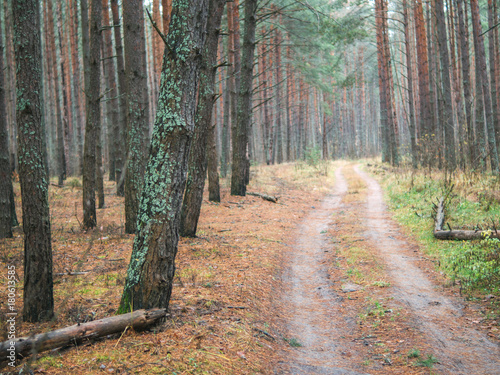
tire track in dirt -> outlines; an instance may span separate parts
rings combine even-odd
[[[300,344],[301,347],[291,349],[282,356],[288,359],[274,372],[278,374],[324,374],[335,375],[339,374],[354,375],[362,373],[347,369],[353,363],[361,363],[353,358],[347,363],[342,357],[342,352],[348,349],[341,339],[347,327],[354,329],[355,321],[345,321],[339,311],[342,298],[332,290],[332,284],[329,279],[327,265],[327,254],[332,248],[328,241],[327,230],[332,221],[332,215],[342,206],[341,199],[348,189],[346,181],[343,176],[340,167],[336,171],[336,182],[332,195],[326,197],[321,203],[319,207],[314,207],[297,228],[296,240],[289,251],[289,256],[283,276],[283,282],[285,289],[282,304],[287,325],[288,339],[291,344]]]
[[[436,286],[428,278],[422,270],[418,268],[412,259],[408,243],[402,240],[398,240],[394,236],[401,237],[396,224],[388,217],[381,188],[379,184],[356,166],[354,170],[365,182],[368,187],[368,192],[365,217],[359,218],[366,228],[366,237],[378,250],[381,257],[386,264],[386,269],[393,282],[394,298],[406,305],[413,315],[413,323],[417,329],[425,335],[434,349],[440,363],[435,365],[435,369],[444,374],[492,375],[500,373],[500,348],[497,344],[490,341],[485,334],[467,325],[463,317],[462,302],[457,298],[448,297],[438,291]]]

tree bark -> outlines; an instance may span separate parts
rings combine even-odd
[[[472,120],[472,97],[470,83],[470,62],[469,53],[468,32],[467,25],[464,21],[464,5],[465,5],[464,0],[456,0],[457,8],[458,25],[460,44],[459,42],[461,57],[462,79],[463,84],[464,104],[466,115],[466,124],[469,162],[471,166],[472,166],[476,159],[476,152],[474,132]]]
[[[200,73],[199,94],[195,120],[195,130],[189,158],[188,175],[181,213],[180,235],[186,237],[195,237],[202,204],[205,181],[207,170],[208,154],[207,145],[212,119],[212,112],[215,99],[215,86],[218,40],[225,0],[210,0],[209,9],[210,16],[207,23],[207,36],[202,55],[202,64]]]
[[[78,344],[86,340],[89,340],[121,332],[130,327],[137,331],[143,330],[151,326],[167,316],[166,310],[162,309],[152,309],[150,310],[141,310],[97,320],[71,326],[44,333],[38,334],[34,336],[17,338],[13,341],[17,358],[24,358],[29,356],[32,352],[39,353],[45,351],[70,345]],[[0,363],[8,360],[9,353],[11,345],[11,341],[0,342]]]
[[[127,84],[126,98],[127,106],[127,166],[125,174],[125,232],[131,234],[136,232],[137,217],[146,161],[149,142],[149,110],[147,80],[146,49],[144,30],[144,19],[143,0],[129,0],[124,2],[123,7],[124,38],[125,44],[125,68]]]
[[[420,155],[425,167],[432,164],[434,158],[429,146],[432,141],[432,135],[430,127],[434,120],[434,112],[431,104],[429,88],[429,66],[427,52],[427,38],[424,21],[422,4],[422,0],[415,0],[415,6],[414,8],[417,46],[418,70],[419,98],[420,104],[420,129],[421,135],[418,140]]]
[[[410,139],[412,163],[412,167],[416,169],[418,165],[418,160],[416,140],[415,108],[413,94],[414,92],[412,74],[413,69],[412,64],[412,51],[410,43],[410,26],[409,24],[410,20],[408,14],[408,5],[406,0],[403,0],[403,18],[405,34],[406,67],[407,69],[407,87],[408,91],[409,125]]]
[[[455,141],[455,129],[453,109],[451,90],[451,86],[449,66],[450,66],[449,55],[447,41],[446,25],[444,21],[445,17],[443,5],[443,0],[435,0],[435,13],[436,11],[438,38],[440,59],[441,65],[441,76],[444,104],[444,114],[442,117],[442,125],[444,128],[445,156],[445,161],[446,169],[452,171],[456,168]]]
[[[126,120],[127,114],[126,93],[127,89],[126,84],[126,77],[125,73],[123,51],[121,29],[122,27],[118,10],[118,0],[110,0],[113,20],[113,25],[115,45],[116,64],[118,80],[117,93],[118,91],[118,102],[119,116],[118,114],[119,128],[115,132],[116,136],[115,140],[115,148],[116,156],[115,156],[116,190],[118,196],[125,196],[125,173],[127,166],[127,137]]]
[[[11,215],[11,205],[12,183],[9,147],[9,136],[7,124],[6,99],[6,92],[4,84],[4,61],[3,57],[4,49],[2,34],[2,25],[3,21],[0,17],[0,238],[10,238],[13,236],[12,231],[12,227],[13,221]]]
[[[88,66],[85,70],[85,75],[89,77],[85,79],[85,90],[87,97],[87,111],[84,150],[83,191],[83,227],[87,229],[92,229],[97,225],[95,196],[96,184],[96,142],[101,120],[100,111],[100,75],[101,29],[102,5],[101,0],[92,0],[90,26],[89,30],[84,29],[84,24],[82,21],[82,33],[84,34],[90,31],[89,38],[89,56],[87,62]],[[88,10],[82,8],[82,15]],[[84,57],[84,64],[86,60]]]
[[[168,46],[165,51],[158,104],[149,158],[146,168],[144,187],[142,191],[137,231],[119,311],[123,312],[135,309],[158,307],[168,307],[171,294],[175,269],[175,258],[177,251],[181,204],[186,180],[187,163],[194,126],[197,92],[201,65],[200,52],[204,47],[208,14],[208,0],[191,0],[184,2],[174,2],[169,33],[166,37]]]
[[[53,316],[54,301],[53,296],[52,257],[50,223],[48,199],[48,177],[46,172],[44,146],[44,133],[42,113],[42,68],[39,0],[14,0],[13,5],[14,35],[18,98],[16,111],[17,115],[19,174],[21,187],[23,215],[24,247],[24,302],[23,319],[28,322],[36,322],[49,319]]]
[[[252,91],[256,25],[257,21],[256,15],[258,0],[245,0],[245,22],[242,53],[241,81],[240,92],[238,100],[238,106],[236,127],[233,136],[233,157],[231,183],[231,195],[245,196],[246,190],[246,181],[248,164],[247,155],[248,133],[252,115]]]
[[[477,92],[477,96],[481,95],[483,98],[484,108],[486,115],[486,123],[488,147],[488,152],[491,165],[491,169],[494,174],[499,174],[499,162],[496,141],[492,109],[491,94],[489,87],[489,82],[486,63],[486,57],[479,13],[479,6],[477,0],[471,0],[470,3],[473,29],[474,47],[476,58],[476,70],[480,79],[481,90]]]

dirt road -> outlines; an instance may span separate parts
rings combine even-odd
[[[357,167],[348,166],[336,170],[336,184],[332,195],[327,197],[319,207],[314,207],[297,229],[297,239],[291,244],[283,280],[285,288],[282,304],[290,349],[282,355],[283,360],[274,372],[278,374],[411,374],[433,373],[446,374],[500,374],[500,347],[465,319],[463,311],[465,301],[452,295],[433,283],[419,260],[419,254],[387,212],[379,184]],[[343,198],[350,193],[344,174],[348,170],[364,187],[364,198],[355,203]],[[376,268],[381,281],[376,282],[362,275],[363,270],[371,271]],[[355,249],[364,256],[353,257],[351,249]],[[355,272],[358,278],[350,277]]]

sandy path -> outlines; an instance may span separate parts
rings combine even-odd
[[[325,232],[333,223],[332,216],[346,208],[341,199],[349,190],[340,167],[336,172],[336,183],[332,195],[325,198],[320,205],[314,208],[297,228],[296,239],[291,245],[283,276],[284,291],[281,301],[288,339],[295,339],[303,346],[291,349],[280,357],[285,358],[279,365],[274,374],[361,374],[371,371],[361,365],[368,352],[368,347],[358,346],[344,337],[356,331],[355,313],[347,316],[342,308],[343,298],[336,293],[327,270],[327,265],[332,247]],[[384,269],[391,281],[391,294],[397,303],[406,306],[410,316],[409,324],[421,333],[426,343],[430,345],[439,361],[432,369],[432,373],[447,374],[488,375],[500,374],[500,347],[487,339],[486,335],[468,324],[463,317],[461,300],[446,296],[439,289],[416,264],[413,251],[400,232],[397,224],[390,219],[385,206],[381,188],[375,180],[355,167],[355,171],[367,184],[367,195],[363,210],[359,214],[359,222],[364,228],[365,240],[385,265]],[[387,367],[385,373],[392,373],[391,367]]]
[[[398,231],[396,224],[388,218],[381,189],[377,181],[355,167],[354,169],[362,178],[368,186],[368,193],[366,207],[366,215],[363,220],[367,229],[366,236],[377,248],[386,265],[386,269],[393,281],[393,289],[394,297],[408,306],[414,317],[414,325],[425,334],[430,341],[441,363],[435,365],[435,369],[446,374],[500,374],[500,349],[498,345],[489,341],[483,333],[467,326],[461,317],[463,315],[461,301],[444,295],[438,289],[416,265],[409,254],[409,245],[405,242],[394,238],[394,234]]]
[[[345,328],[340,328],[339,319],[342,319],[337,310],[342,299],[331,290],[332,285],[328,277],[326,252],[331,251],[326,232],[332,221],[332,214],[341,207],[341,198],[347,192],[348,186],[339,168],[336,173],[336,184],[332,195],[326,197],[321,203],[319,207],[315,207],[297,228],[297,238],[291,249],[289,263],[283,277],[287,290],[284,297],[285,314],[288,325],[287,329],[290,339],[296,339],[302,346],[292,350],[286,356],[290,359],[275,373],[306,374],[362,374],[342,367],[342,359],[341,354],[346,348],[337,343]],[[341,326],[346,327],[346,321]]]

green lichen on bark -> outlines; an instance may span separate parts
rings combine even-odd
[[[167,39],[169,46],[176,46],[172,51],[167,47],[162,70],[161,83],[157,110],[151,143],[149,159],[146,168],[137,221],[137,231],[119,311],[134,309],[157,307],[168,307],[174,274],[178,240],[178,225],[183,191],[186,179],[186,168],[193,128],[197,86],[200,66],[199,51],[203,48],[205,25],[208,14],[208,0],[183,0],[173,4],[172,19]]]

